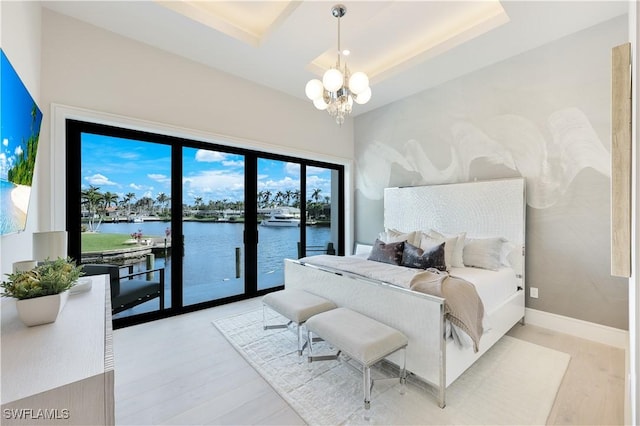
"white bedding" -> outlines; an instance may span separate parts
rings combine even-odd
[[[405,288],[409,288],[409,284],[414,275],[424,270],[405,267],[367,260],[367,253],[350,256],[341,256],[319,255],[302,258],[300,262],[344,271],[392,284]],[[497,271],[494,271],[471,267],[454,268],[448,272],[452,276],[461,278],[474,284],[487,313],[490,313],[509,297],[517,291],[518,283],[514,270],[508,267],[503,267]]]
[[[367,260],[368,253],[349,256],[341,256],[319,255],[306,257],[299,260],[300,262],[347,272],[406,288],[408,288],[412,278],[422,270]],[[453,267],[449,272],[450,276],[458,277],[474,284],[477,292],[484,305],[485,315],[483,326],[485,333],[492,328],[488,320],[488,315],[497,308],[517,291],[518,283],[514,270],[508,267],[502,267],[498,271],[494,271],[471,267]],[[452,325],[447,321],[447,330],[446,334],[455,340],[457,344],[463,347],[468,347],[472,345],[471,338],[457,327]]]
[[[492,312],[517,291],[519,282],[513,269],[508,267],[501,267],[498,271],[494,271],[471,267],[458,268],[454,267],[449,272],[450,276],[458,277],[473,283],[484,305],[485,311],[488,315]]]

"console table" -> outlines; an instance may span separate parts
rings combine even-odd
[[[0,306],[1,314],[1,405],[0,422],[4,425],[51,425],[111,425],[115,424],[114,403],[114,364],[112,342],[111,306],[108,275],[91,276],[92,287],[89,291],[70,295],[64,308],[54,323],[30,327],[25,326],[18,318],[14,299],[3,298]]]

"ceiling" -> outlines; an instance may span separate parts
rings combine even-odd
[[[487,1],[446,1],[342,1],[348,11],[340,21],[341,48],[352,51],[346,59],[351,72],[364,71],[369,75],[373,95],[370,103],[354,106],[354,115],[363,113],[606,20],[627,13],[627,1]],[[331,15],[331,9],[337,1],[148,1],[42,1],[44,7],[181,56],[305,100],[304,88],[308,80],[321,77],[324,70],[336,63],[339,20]]]

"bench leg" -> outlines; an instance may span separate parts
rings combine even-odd
[[[304,350],[308,343],[306,340],[303,344],[302,342],[303,338],[302,337],[302,326],[301,324],[297,324],[297,338],[298,356],[302,356],[302,354]]]
[[[289,322],[285,324],[267,325],[266,318],[266,305],[263,304],[263,329],[266,330],[271,329],[275,329],[288,328],[292,323],[292,321],[289,321]]]
[[[312,336],[312,332],[307,329],[307,343],[309,348],[308,355],[308,363],[312,363],[314,361],[323,361],[338,360],[342,350],[338,350],[335,355],[313,355],[313,341],[322,341],[323,339],[319,337],[314,339]]]
[[[400,383],[401,385],[400,390],[400,394],[403,395],[406,393],[406,348],[407,347],[403,348],[403,364],[402,369],[400,375]]]
[[[363,376],[364,398],[364,406],[365,410],[370,410],[371,392],[372,386],[370,366],[364,366],[363,371]]]

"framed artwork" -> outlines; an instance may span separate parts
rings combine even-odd
[[[1,143],[0,156],[0,236],[25,230],[30,197],[42,117],[41,112],[7,57],[4,50],[0,49],[0,139]]]

